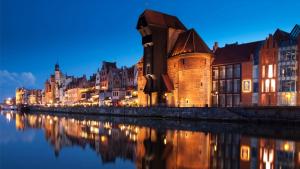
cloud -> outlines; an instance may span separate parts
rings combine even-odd
[[[0,103],[1,103],[3,99],[8,97],[12,97],[16,94],[15,93],[16,88],[20,87],[31,88],[35,88],[36,86],[36,79],[34,75],[30,72],[22,72],[20,73],[10,72],[6,70],[0,70]]]
[[[25,87],[32,87],[35,85],[36,79],[34,75],[30,72],[24,72],[20,73],[10,72],[6,70],[0,70],[0,86],[8,86]]]

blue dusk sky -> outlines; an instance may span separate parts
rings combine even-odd
[[[129,66],[135,64],[143,54],[140,35],[135,27],[139,16],[145,9],[151,9],[177,16],[188,28],[194,28],[211,48],[215,40],[222,46],[227,43],[237,42],[242,43],[264,39],[278,28],[290,32],[296,23],[300,24],[300,0],[234,0],[230,1],[220,0],[106,0],[0,0],[0,93],[0,103],[4,97],[14,96],[16,87],[23,86],[30,88],[42,88],[45,81],[54,70],[54,64],[58,61],[63,72],[69,75],[79,76],[83,74],[90,75],[100,67],[102,61],[116,61],[119,66]]]

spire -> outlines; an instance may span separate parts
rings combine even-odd
[[[55,71],[59,71],[59,64],[57,62],[55,65]]]

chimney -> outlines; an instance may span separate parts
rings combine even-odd
[[[215,42],[213,48],[213,52],[214,52],[218,49],[219,45],[218,47],[218,42]]]

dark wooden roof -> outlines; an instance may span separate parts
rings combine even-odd
[[[264,41],[259,41],[255,42],[247,43],[243,44],[239,44],[235,43],[236,44],[224,45],[226,46],[222,48],[218,48],[215,53],[215,58],[213,62],[213,65],[227,64],[234,63],[239,63],[252,60],[251,59],[251,54],[254,54],[258,48],[260,48],[263,42]]]
[[[154,25],[168,28],[170,27],[172,28],[186,30],[186,28],[176,16],[174,16],[151,10],[145,10],[140,16],[138,20],[137,27],[135,28],[140,29],[141,26],[145,27],[148,25]]]
[[[184,32],[180,34],[178,38],[170,55],[170,57],[186,53],[212,53],[208,46],[206,44],[193,28],[189,30]]]

